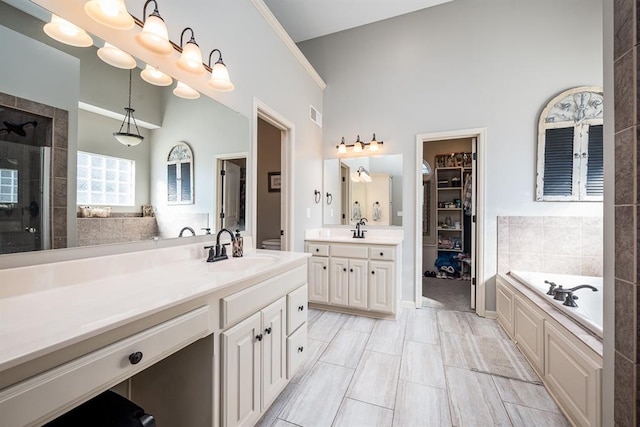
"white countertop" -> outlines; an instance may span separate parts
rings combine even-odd
[[[353,238],[353,233],[350,228],[327,228],[306,230],[305,235],[305,240],[310,241],[317,241],[331,243],[373,244],[392,245],[400,245],[403,241],[403,230],[399,229],[372,229],[363,227],[363,230],[366,231],[364,238]]]
[[[58,285],[48,289],[0,298],[0,372],[41,356],[132,322],[149,315],[225,288],[246,280],[256,279],[287,266],[295,266],[310,255],[302,253],[259,250],[246,253],[244,258],[233,258],[213,263],[205,262],[206,256],[201,256],[197,259],[179,259],[175,261],[105,277],[113,260],[100,257],[83,261],[83,265],[93,266],[94,275],[102,273],[102,277],[66,286]],[[71,283],[74,270],[68,274]],[[15,280],[21,275],[13,274]],[[25,278],[30,272],[24,271]]]

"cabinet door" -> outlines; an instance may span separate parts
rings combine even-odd
[[[286,303],[286,297],[283,297],[261,311],[262,321],[262,401],[261,410],[264,411],[275,399],[286,384]]]
[[[395,280],[394,265],[392,262],[378,261],[369,261],[368,288],[368,292],[369,310],[391,313],[395,313]]]
[[[368,305],[367,297],[368,273],[368,264],[366,260],[349,260],[349,281],[348,306],[356,308],[367,309]]]
[[[260,414],[260,381],[261,373],[260,352],[261,344],[257,337],[263,332],[261,328],[261,313],[256,313],[232,328],[222,333],[222,377],[223,381],[221,394],[222,398],[222,426],[251,426]]]
[[[342,258],[334,258],[332,257],[330,261],[330,283],[329,302],[333,305],[349,306],[349,260]]]
[[[328,258],[324,257],[316,257],[312,256],[308,262],[308,289],[309,293],[308,298],[310,302],[329,303],[328,262]]]
[[[543,348],[543,338],[544,316],[539,312],[520,298],[516,296],[514,308],[514,336],[515,342],[529,360],[533,368],[540,374],[542,374],[544,353]]]
[[[514,322],[513,318],[514,306],[514,294],[509,288],[501,283],[502,279],[498,276],[496,290],[496,303],[497,319],[510,338],[513,338],[514,334]]]

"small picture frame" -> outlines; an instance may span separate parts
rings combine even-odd
[[[280,192],[281,190],[281,173],[279,172],[268,172],[268,191],[271,192]]]

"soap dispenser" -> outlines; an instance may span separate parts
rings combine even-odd
[[[232,250],[233,257],[242,257],[243,255],[243,238],[239,232],[239,230],[236,230],[235,236],[235,240],[232,245],[233,245]]]

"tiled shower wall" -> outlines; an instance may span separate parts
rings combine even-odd
[[[637,426],[640,421],[638,398],[638,378],[640,355],[638,351],[638,336],[640,331],[638,327],[638,286],[640,282],[640,275],[638,257],[638,241],[640,237],[638,215],[638,192],[640,188],[638,140],[640,105],[640,98],[638,92],[638,52],[640,36],[638,15],[640,0],[614,0],[614,81],[615,133],[615,192],[614,196],[615,212],[615,355],[614,396],[614,418],[616,426]]]
[[[77,218],[77,246],[90,246],[104,244],[128,242],[148,240],[158,236],[158,229],[155,217],[113,217],[109,218]]]
[[[498,273],[505,273],[511,270],[518,270],[602,277],[603,267],[603,223],[602,218],[593,217],[519,216],[498,217]]]

